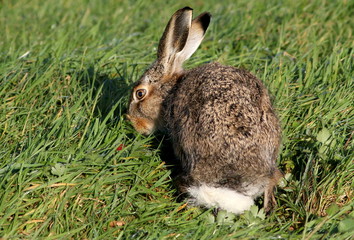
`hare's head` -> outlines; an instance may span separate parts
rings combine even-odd
[[[157,59],[143,75],[133,88],[130,99],[128,115],[127,116],[132,123],[134,127],[139,133],[147,135],[163,126],[163,121],[160,116],[162,104],[167,94],[171,94],[171,89],[179,78],[183,77],[183,70],[182,65],[196,50],[200,44],[209,25],[211,16],[209,13],[205,12],[192,20],[192,9],[187,6],[174,13],[167,25],[158,45]]]

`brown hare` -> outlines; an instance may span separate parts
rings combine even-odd
[[[270,98],[266,89],[260,80],[247,71],[228,66],[224,66],[218,63],[209,63],[190,70],[184,70],[182,64],[195,52],[202,41],[211,19],[211,15],[206,12],[192,20],[192,8],[186,7],[177,11],[169,21],[158,45],[157,59],[142,76],[133,89],[131,95],[127,117],[138,132],[142,134],[150,134],[156,130],[165,131],[171,139],[176,157],[180,160],[183,170],[180,174],[179,179],[180,189],[188,194],[193,203],[206,207],[216,207],[237,214],[249,209],[254,203],[254,199],[264,193],[264,203],[265,211],[271,210],[275,203],[274,188],[282,175],[276,165],[276,161],[280,146],[281,134],[280,124],[271,104]]]

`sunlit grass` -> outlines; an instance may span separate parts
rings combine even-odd
[[[297,239],[350,239],[354,234],[354,162],[354,127],[354,22],[352,1],[213,1],[164,1],[2,1],[0,7],[0,187],[0,239],[110,239],[115,238],[144,239],[268,239],[272,238]],[[130,87],[155,58],[157,43],[171,14],[185,5],[193,6],[195,14],[209,10],[213,16],[210,28],[200,48],[188,62],[187,69],[212,60],[248,69],[264,81],[272,94],[283,128],[283,144],[278,163],[286,175],[277,192],[278,207],[268,218],[256,207],[240,216],[231,216],[222,212],[215,218],[209,210],[191,208],[180,202],[171,178],[171,168],[164,164],[163,149],[159,138],[139,136],[124,119]]]

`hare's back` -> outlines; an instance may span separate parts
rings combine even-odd
[[[268,92],[261,81],[249,72],[245,70],[223,65],[216,63],[210,63],[191,70],[182,79],[176,87],[174,95],[172,99],[175,112],[179,117],[184,118],[191,124],[197,124],[196,129],[221,130],[227,127],[227,131],[222,134],[229,132],[236,134],[242,132],[247,135],[245,131],[249,128],[250,131],[255,130],[268,125],[273,125],[278,123],[271,104]],[[210,129],[213,125],[214,129]]]
[[[247,71],[214,63],[210,63],[188,71],[177,85],[169,100],[168,123],[171,134],[186,156],[193,156],[195,161],[201,161],[205,160],[206,164],[210,163],[209,158],[233,165],[235,161],[241,161],[251,169],[253,164],[263,164],[269,167],[274,164],[280,140],[280,130],[278,121],[271,105],[267,91],[261,81]]]

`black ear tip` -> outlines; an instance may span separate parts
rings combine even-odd
[[[186,11],[187,10],[194,10],[188,6],[185,7],[180,10]]]
[[[201,17],[203,21],[210,21],[210,20],[212,16],[209,12],[205,12]]]
[[[201,14],[199,18],[201,23],[202,23],[203,28],[206,29],[207,29],[210,23],[212,15],[208,12],[204,12],[206,13]]]
[[[212,16],[210,12],[205,12],[205,16],[209,18],[210,20]]]

